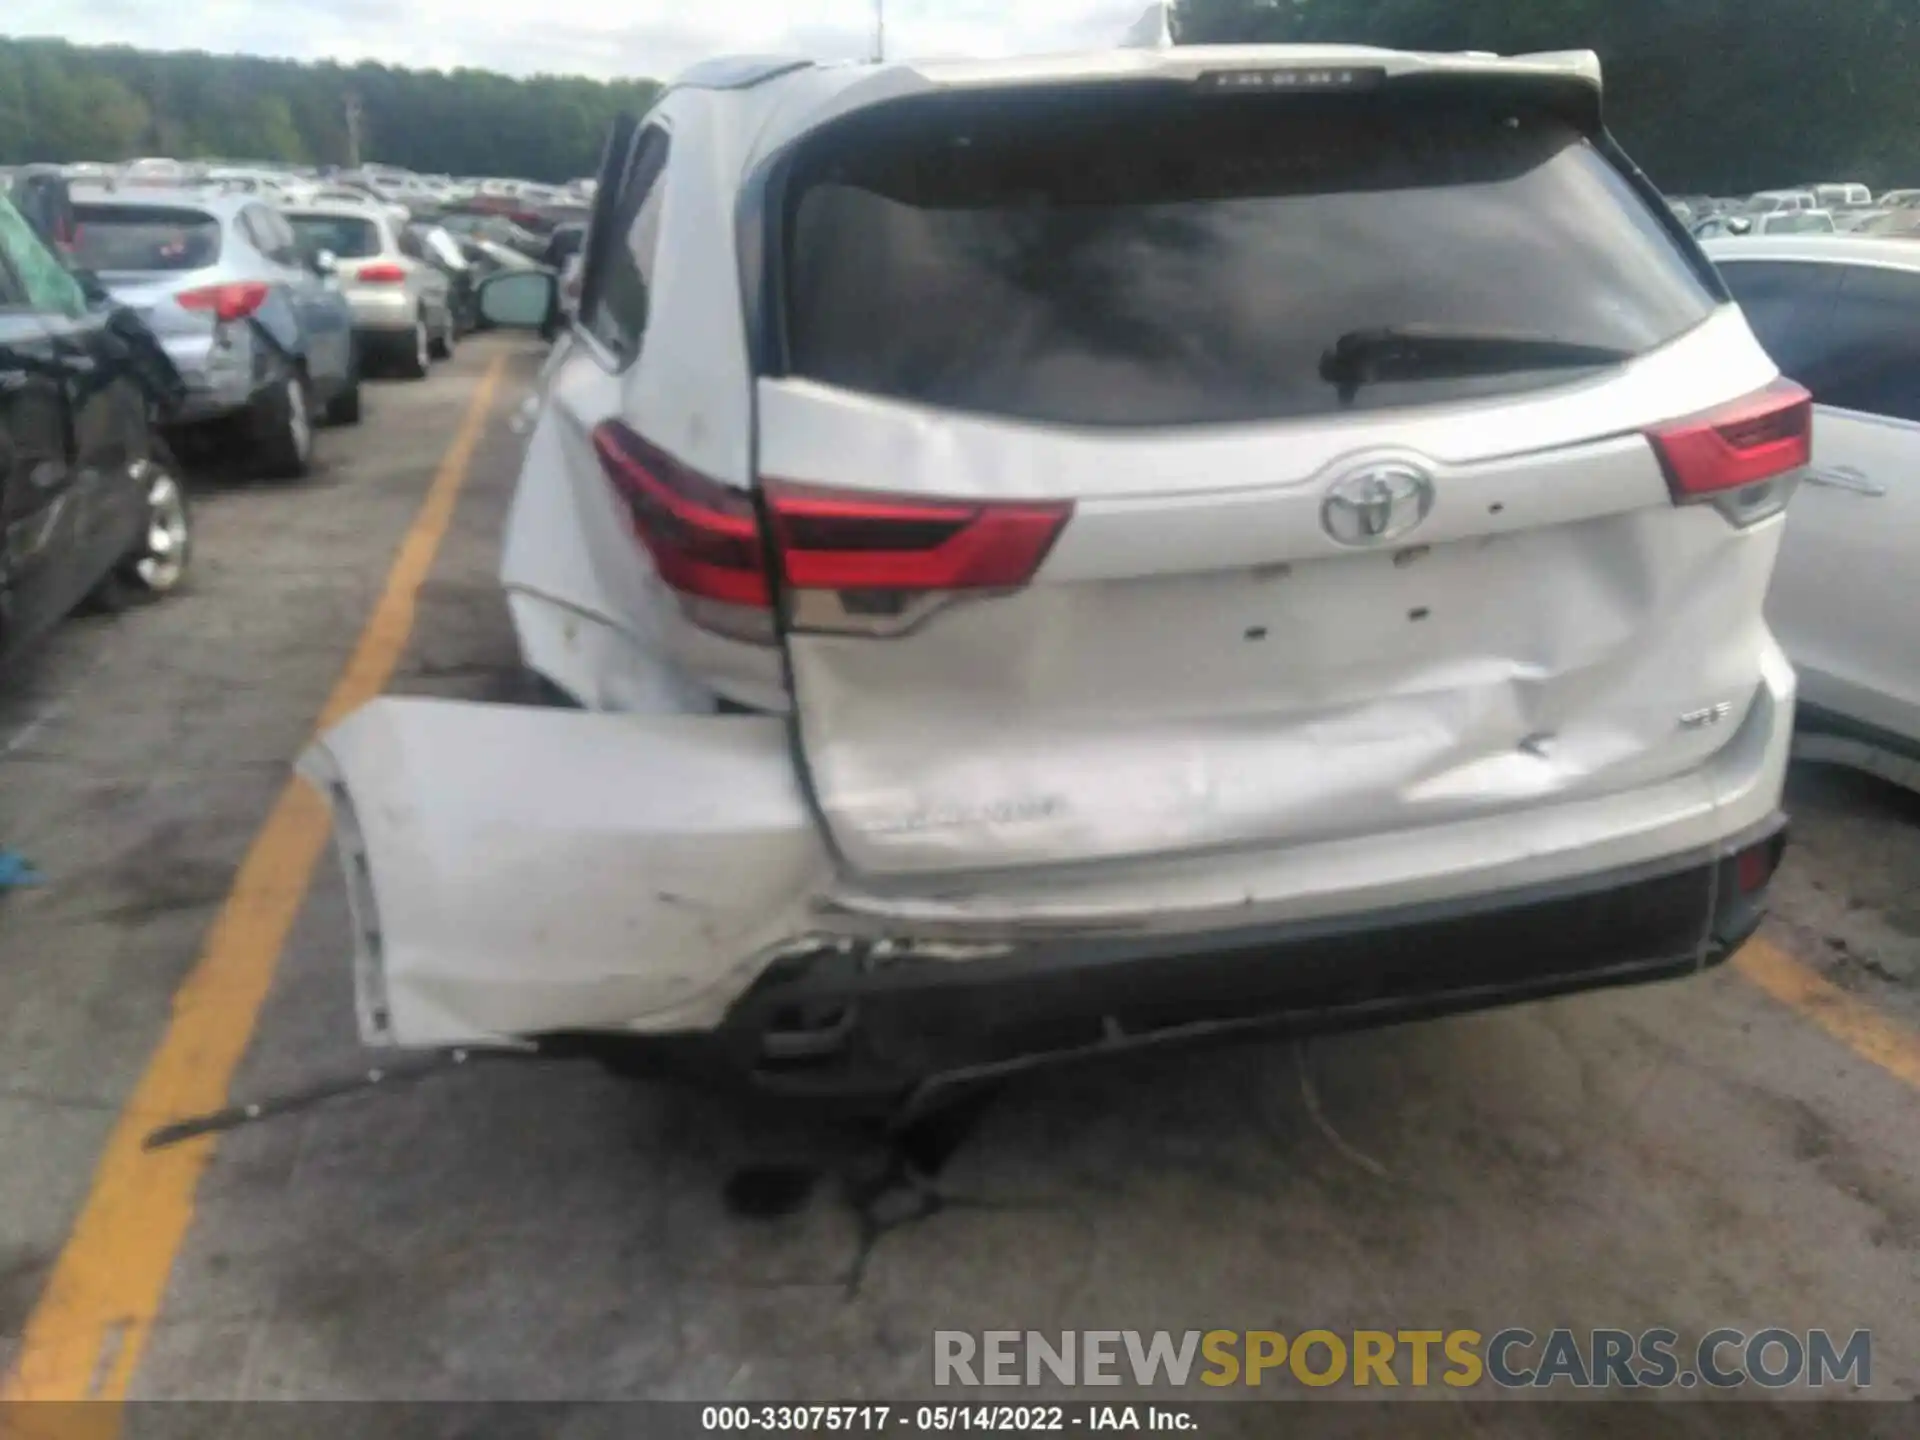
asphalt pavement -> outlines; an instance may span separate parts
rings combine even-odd
[[[49,882],[0,899],[0,1366],[31,1376],[43,1345],[83,1357],[48,1370],[73,1392],[171,1398],[786,1398],[833,1401],[931,1395],[935,1330],[1553,1328],[1871,1330],[1875,1397],[1920,1399],[1920,803],[1863,780],[1805,772],[1793,780],[1796,835],[1763,956],[1695,980],[1330,1039],[1163,1055],[1021,1079],[954,1130],[933,1203],[878,1213],[858,1192],[885,1154],[873,1136],[558,1062],[474,1065],[262,1120],[172,1161],[126,1149],[125,1134],[178,1116],[137,1113],[158,1055],[190,1077],[215,1062],[169,1039],[187,1012],[234,1044],[233,1097],[266,1099],[366,1067],[353,1027],[343,887],[325,854],[289,932],[260,963],[266,999],[176,995],[209,948],[272,928],[229,912],[244,858],[282,801],[290,766],[389,596],[396,562],[431,560],[390,685],[408,692],[507,700],[525,696],[493,571],[519,447],[507,424],[538,359],[528,345],[474,341],[427,382],[372,387],[363,426],[321,434],[319,471],[295,485],[199,476],[197,570],[187,594],[150,610],[73,620],[0,685],[0,821]],[[272,849],[244,878],[260,906],[300,900],[299,854]],[[437,552],[413,545],[423,498],[464,480]],[[468,422],[471,463],[447,459]]]

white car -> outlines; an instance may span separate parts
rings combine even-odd
[[[1799,672],[1802,689],[1798,749],[1803,755],[1851,763],[1920,790],[1920,247],[1908,240],[1845,236],[1809,240],[1779,237],[1708,246],[1756,333],[1783,370],[1811,389],[1815,402],[1814,465],[1793,501],[1768,608],[1769,619]]]
[[[1837,227],[1832,213],[1824,209],[1771,211],[1757,216],[1750,233],[1757,236],[1778,235],[1815,235],[1836,233]]]
[[[1277,45],[880,66],[714,64],[686,77],[609,145],[578,320],[551,354],[505,537],[501,577],[526,663],[581,710],[380,699],[323,737],[303,765],[334,803],[354,908],[362,1031],[375,1044],[521,1044],[717,1055],[764,1087],[886,1095],[1048,1060],[1239,1029],[1363,1024],[1698,971],[1751,934],[1779,852],[1795,679],[1761,617],[1787,499],[1808,458],[1809,399],[1763,352],[1713,269],[1603,132],[1599,62],[1588,52],[1506,59]],[[538,272],[490,278],[479,303],[494,324],[545,324],[555,282]]]

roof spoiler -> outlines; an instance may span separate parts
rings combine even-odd
[[[1156,3],[1149,6],[1124,34],[1117,48],[1128,49],[1170,49],[1174,43],[1171,20],[1171,7],[1164,3]]]
[[[1602,64],[1598,54],[1591,49],[1531,53],[1510,57],[1517,61],[1561,69],[1572,75],[1588,82],[1598,91],[1603,85]]]

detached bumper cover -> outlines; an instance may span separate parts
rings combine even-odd
[[[424,1046],[483,1044],[570,1028],[710,1029],[793,935],[806,933],[807,902],[827,880],[827,859],[793,779],[783,724],[755,717],[669,716],[636,719],[562,710],[386,698],[367,705],[329,732],[301,759],[300,770],[332,803],[355,929],[356,982],[363,1038],[372,1043]]]

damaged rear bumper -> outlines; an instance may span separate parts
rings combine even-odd
[[[1784,824],[1777,810],[1792,704],[1791,675],[1783,671],[1714,768],[1660,790],[1607,799],[1578,816],[1558,809],[1510,815],[1496,845],[1479,832],[1378,837],[1360,863],[1310,846],[1268,857],[1260,891],[1233,873],[1248,857],[1219,857],[1205,882],[1132,883],[1111,903],[1112,877],[1087,876],[1078,892],[1049,888],[1043,908],[1003,888],[932,901],[849,890],[796,780],[785,722],[777,717],[609,714],[399,698],[375,701],[320,738],[300,768],[332,803],[351,907],[361,1032],[368,1043],[417,1047],[527,1044],[688,1057],[775,1089],[809,1094],[898,1092],[940,1075],[967,1078],[1095,1052],[1241,1030],[1349,1027],[1688,973],[1723,958],[1753,930]],[[1407,844],[1424,851],[1423,888],[1403,883],[1396,857]],[[1223,873],[1235,877],[1231,893],[1203,906]]]
[[[762,1088],[798,1094],[888,1093],[923,1085],[975,1081],[1040,1065],[1124,1050],[1245,1033],[1311,1033],[1378,1025],[1697,973],[1726,959],[1755,932],[1786,836],[1786,818],[1776,813],[1751,831],[1697,853],[1571,881],[1357,917],[1242,929],[1188,938],[1171,954],[1165,937],[1060,940],[960,965],[908,955],[877,963],[871,955],[834,951],[784,957],[730,1010],[719,1037],[729,1052],[729,1068],[751,1074]]]

